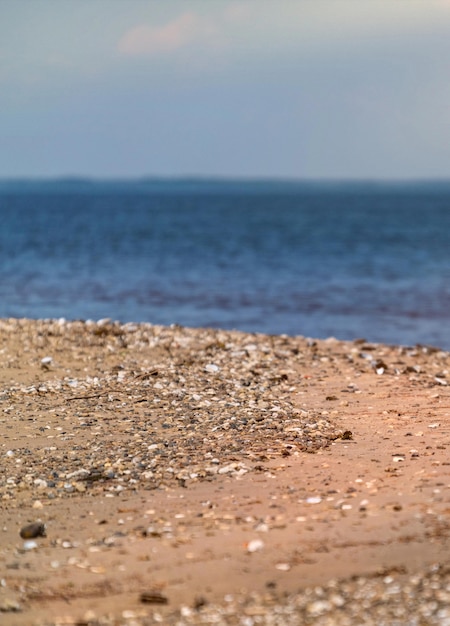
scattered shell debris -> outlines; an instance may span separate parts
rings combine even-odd
[[[186,487],[193,482],[208,480],[224,474],[238,479],[250,471],[259,471],[260,464],[270,459],[305,452],[314,453],[344,435],[334,420],[318,411],[300,410],[293,403],[292,386],[296,381],[293,366],[310,352],[306,340],[259,335],[257,342],[249,343],[249,335],[241,332],[125,324],[108,321],[78,322],[3,320],[0,327],[0,338],[20,330],[25,336],[24,351],[59,354],[57,365],[50,356],[43,356],[40,363],[53,368],[43,370],[42,380],[31,386],[12,381],[0,393],[10,427],[19,423],[28,430],[32,448],[13,446],[14,441],[6,437],[3,455],[11,460],[0,477],[0,497],[14,499],[32,496],[63,498],[87,491],[92,494],[106,491],[113,496],[126,490],[167,488],[174,483]],[[103,357],[101,363],[85,360],[90,350],[101,346]],[[60,451],[59,441],[71,441],[74,451],[68,456]],[[16,356],[6,352],[3,357],[13,375]],[[9,407],[26,398],[27,410],[10,411]],[[63,354],[70,354],[70,359],[64,363]]]

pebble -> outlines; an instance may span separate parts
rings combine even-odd
[[[207,364],[205,367],[205,371],[209,373],[216,373],[221,369],[215,364]]]
[[[40,522],[34,522],[21,528],[20,533],[21,538],[26,539],[32,539],[40,537],[46,537],[46,527],[44,523]]]
[[[151,590],[149,591],[142,591],[139,597],[140,602],[150,604],[167,604],[169,599],[158,590]]]
[[[306,503],[311,504],[317,504],[321,502],[323,498],[316,496],[312,497],[309,497],[306,499]]]
[[[248,542],[247,547],[247,552],[252,553],[261,550],[264,546],[264,542],[259,539],[255,539]]]
[[[292,568],[291,567],[289,563],[277,563],[275,566],[276,569],[280,571],[288,571]]]

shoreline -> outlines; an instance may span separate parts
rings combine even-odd
[[[449,621],[448,574],[450,469],[446,454],[449,444],[449,353],[430,346],[401,347],[357,341],[321,340],[230,331],[109,322],[74,322],[4,319],[0,320],[1,475],[0,492],[2,585],[0,589],[0,609],[4,624],[183,624],[212,623],[235,624],[353,623],[374,623],[395,618],[399,624],[420,613],[428,624]],[[46,525],[46,537],[38,536],[30,548],[19,535],[20,529],[36,520]],[[425,592],[434,597],[435,608],[419,608]]]
[[[310,343],[335,341],[345,344],[366,344],[372,346],[382,346],[407,350],[420,349],[450,353],[450,349],[438,343],[419,341],[404,343],[396,341],[388,341],[373,339],[368,339],[362,335],[356,335],[350,338],[342,337],[338,335],[316,336],[285,332],[268,332],[257,330],[252,331],[235,327],[223,327],[206,325],[196,326],[182,324],[175,322],[169,324],[144,321],[114,319],[107,317],[97,319],[89,318],[43,317],[32,318],[12,316],[6,317],[0,317],[0,324],[26,325],[31,322],[37,324],[56,325],[66,329],[74,325],[88,328],[105,327],[114,327],[118,329],[123,328],[126,332],[130,329],[148,328],[165,329],[171,330],[176,329],[191,331],[202,331],[216,333],[227,333],[257,337],[279,337],[285,339],[296,339],[305,340]]]

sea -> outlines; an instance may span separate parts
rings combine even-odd
[[[129,181],[99,181],[84,179],[0,181],[0,317],[32,318],[105,319],[171,325],[236,329],[252,333],[299,335],[315,338],[362,339],[367,341],[412,346],[419,344],[450,350],[450,182],[399,183],[353,182],[322,182],[172,179],[145,179]]]

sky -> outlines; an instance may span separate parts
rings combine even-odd
[[[0,0],[0,178],[82,176],[116,179],[147,176],[324,179],[417,179],[450,178],[450,0]]]

